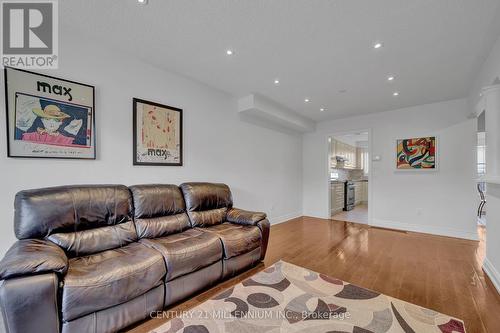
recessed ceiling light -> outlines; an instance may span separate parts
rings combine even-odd
[[[324,112],[325,110],[325,108],[320,108],[320,112]]]
[[[274,82],[275,85],[279,85],[280,84],[280,80],[279,79],[275,79]]]
[[[139,4],[144,5],[148,4],[148,0],[137,0],[137,1]]]
[[[375,49],[378,49],[382,47],[384,45],[380,42],[375,43],[373,46]]]
[[[339,93],[345,93],[348,91],[346,89],[343,89],[339,90]]]
[[[231,49],[227,49],[229,50],[226,50],[226,54],[229,55],[233,55],[233,51]]]
[[[393,96],[399,96],[399,92],[395,92],[394,91]]]
[[[310,99],[309,98],[305,98],[304,101],[306,103],[310,102]]]
[[[388,76],[387,80],[390,81],[392,81],[396,78],[393,76]]]

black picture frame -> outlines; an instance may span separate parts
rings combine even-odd
[[[183,166],[183,110],[180,108],[174,107],[167,105],[138,98],[133,98],[133,161],[133,165],[144,166]],[[173,162],[167,162],[163,163],[157,162],[150,162],[138,161],[137,156],[137,146],[138,142],[137,138],[138,134],[137,127],[137,115],[138,111],[137,106],[138,103],[145,104],[157,107],[174,111],[179,113],[179,162],[171,163]]]
[[[95,86],[75,81],[39,73],[22,69],[5,66],[4,69],[4,89],[6,118],[7,156],[9,158],[24,158],[29,159],[33,158],[52,159],[67,159],[96,160],[97,156],[97,147],[95,115]],[[69,83],[86,87],[92,89],[92,107],[91,116],[92,120],[91,127],[91,133],[93,141],[92,157],[76,157],[54,156],[26,156],[13,154],[11,150],[11,144],[10,119],[8,114],[12,112],[9,107],[9,86],[8,71],[16,71],[40,77]],[[17,95],[18,91],[13,93]]]

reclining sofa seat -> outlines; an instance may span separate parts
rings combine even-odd
[[[232,208],[232,195],[226,184],[186,183],[181,185],[182,192],[176,185],[139,185],[128,188],[122,185],[65,186],[23,191],[16,194],[14,224],[17,241],[9,250],[0,263],[0,298],[3,318],[8,333],[51,332],[114,332],[148,317],[151,311],[159,310],[238,272],[253,265],[264,258],[269,236],[269,223],[264,213],[250,212]],[[31,316],[27,321],[26,312]]]
[[[198,230],[215,234],[220,238],[223,246],[223,278],[228,278],[257,263],[265,257],[269,235],[270,224],[265,213],[257,212],[252,212],[234,208],[231,191],[226,184],[206,183],[193,183],[184,183],[180,185],[183,193],[191,226]]]
[[[1,265],[1,278],[5,280],[0,293],[5,324],[9,332],[59,332],[62,323],[62,332],[108,332],[146,318],[150,311],[159,310],[163,307],[164,290],[163,279],[166,272],[164,262],[160,253],[137,242],[137,236],[132,217],[132,199],[128,188],[121,185],[90,185],[86,186],[68,186],[22,191],[17,194],[15,200],[15,234],[19,240],[8,252]]]
[[[165,261],[167,272],[165,278],[165,299],[164,306],[166,307],[202,289],[209,287],[221,279],[222,269],[222,244],[216,235],[191,228],[189,219],[186,213],[184,200],[178,185],[137,185],[130,187],[133,195],[135,209],[134,213],[137,233],[141,243],[161,253]]]

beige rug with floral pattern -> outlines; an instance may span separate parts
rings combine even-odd
[[[150,333],[183,333],[234,332],[243,333],[266,332],[273,333],[282,332],[377,333],[396,332],[411,333],[416,332],[457,333],[465,333],[464,324],[461,320],[348,283],[286,262],[280,261],[272,266],[173,319],[154,330]]]

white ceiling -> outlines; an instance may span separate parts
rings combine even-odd
[[[185,75],[239,97],[252,93],[259,93],[311,119],[322,120],[381,111],[463,97],[467,94],[472,79],[487,55],[493,43],[500,33],[500,0],[227,0],[150,0],[147,6],[138,5],[136,0],[65,0],[59,2],[61,26],[79,30],[86,35],[162,68]],[[376,51],[372,46],[375,41],[383,41],[384,47]],[[385,78],[393,73],[397,79],[390,84]],[[230,47],[236,53],[229,57],[224,52]],[[280,86],[273,85],[274,78],[280,78]],[[401,92],[399,97],[391,96],[395,90]],[[310,103],[304,104],[305,97],[312,99]],[[324,113],[318,110],[322,107],[328,108]]]

